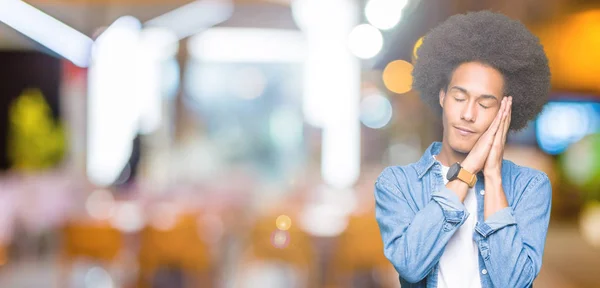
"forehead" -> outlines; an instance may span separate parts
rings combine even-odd
[[[471,96],[477,96],[486,94],[489,95],[493,95],[500,99],[503,95],[504,87],[504,79],[501,73],[497,70],[489,66],[476,62],[468,62],[458,66],[453,73],[448,87],[459,86],[467,91]]]

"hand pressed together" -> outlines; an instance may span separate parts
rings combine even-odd
[[[507,96],[502,99],[500,108],[492,123],[488,129],[478,140],[462,164],[465,169],[472,173],[477,173],[483,169],[484,174],[499,173],[501,172],[502,159],[507,135],[510,124],[510,119],[512,100],[512,96]]]

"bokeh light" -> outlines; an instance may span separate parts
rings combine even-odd
[[[572,102],[552,102],[547,104],[544,110],[537,119],[536,131],[539,147],[547,153],[554,155],[562,153],[569,145],[576,142],[585,136],[598,130],[600,117],[596,111],[599,104]]]
[[[91,217],[98,220],[104,220],[108,219],[113,215],[115,207],[114,198],[109,190],[102,189],[98,189],[91,193],[88,197],[85,204],[86,210]]]
[[[422,45],[423,41],[423,37],[420,37],[416,42],[413,48],[413,52],[412,57],[414,62],[418,57],[417,52],[421,45]]]
[[[593,134],[587,136],[570,146],[560,158],[565,177],[581,189],[589,193],[597,193],[600,197],[600,134]]]
[[[85,276],[84,282],[86,288],[110,288],[114,287],[113,281],[109,273],[104,269],[100,267],[94,267],[89,269]]]
[[[356,56],[362,59],[369,59],[377,55],[381,51],[383,44],[383,37],[380,31],[376,28],[368,24],[362,24],[355,27],[351,32],[348,39],[348,46],[351,52]]]
[[[402,11],[408,2],[408,0],[370,0],[365,7],[365,15],[370,24],[378,28],[383,30],[387,30],[392,28],[396,26],[400,21],[402,16]]]
[[[276,221],[276,225],[279,230],[283,230],[284,231],[288,230],[291,226],[292,222],[290,217],[286,215],[281,215],[277,217]]]
[[[348,212],[346,207],[340,207],[340,205],[336,203],[314,203],[306,206],[302,212],[300,222],[300,228],[304,231],[314,236],[321,237],[334,237],[340,235],[348,226]]]
[[[233,82],[228,83],[232,93],[236,96],[242,99],[249,99],[247,100],[255,99],[261,96],[264,92],[267,85],[267,79],[265,75],[259,68],[250,66],[241,69],[236,72],[233,76]]]
[[[387,89],[395,93],[400,94],[406,93],[412,89],[412,77],[413,65],[407,61],[401,60],[396,60],[387,64],[384,70],[382,75],[384,84]]]
[[[176,225],[178,218],[178,206],[173,203],[164,202],[156,204],[152,209],[150,219],[151,219],[150,224],[153,227],[158,230],[167,231],[171,229]]]
[[[580,218],[580,223],[581,233],[585,241],[592,246],[596,248],[600,248],[600,202],[596,201],[587,203],[582,210]]]
[[[131,201],[127,201],[118,204],[116,209],[115,214],[110,220],[112,226],[126,233],[133,233],[141,230],[141,228],[145,225],[143,216],[142,209],[139,204]]]
[[[389,100],[385,97],[379,94],[374,94],[365,97],[361,102],[360,111],[360,119],[363,124],[368,127],[374,129],[378,129],[382,128],[388,124],[392,118],[392,106]]]
[[[283,249],[287,247],[289,245],[290,241],[290,235],[287,231],[277,230],[272,233],[271,238],[271,242],[273,246],[279,249]]]

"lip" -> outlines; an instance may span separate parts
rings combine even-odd
[[[462,127],[453,126],[455,127],[453,128],[456,128],[458,130],[459,134],[463,135],[464,136],[470,135],[476,132],[473,131]]]

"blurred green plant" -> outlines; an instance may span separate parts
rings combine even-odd
[[[584,201],[600,201],[600,133],[588,135],[570,146],[563,154],[559,156],[559,162],[562,168],[562,172],[570,183],[579,189],[584,193],[583,198]]]
[[[13,101],[9,110],[8,152],[8,156],[11,163],[11,169],[22,171],[32,171],[43,170],[55,166],[62,160],[65,153],[66,139],[62,123],[53,119],[52,112],[39,89],[25,89],[17,99]]]

